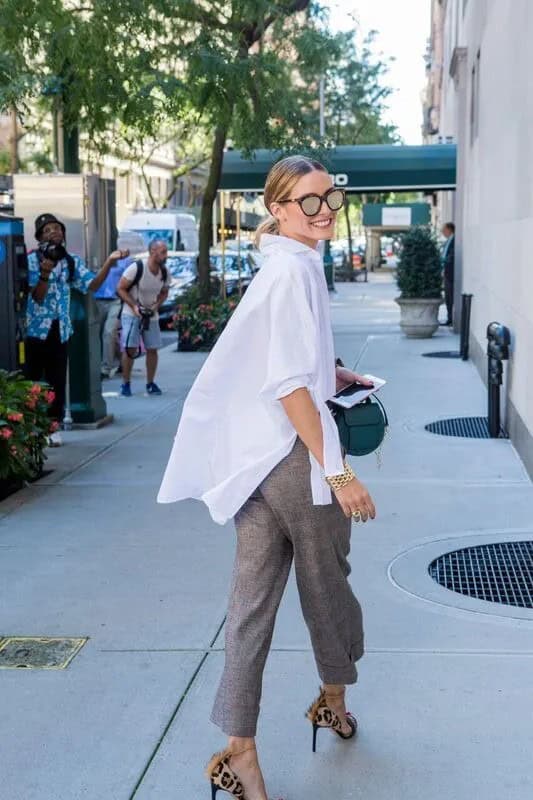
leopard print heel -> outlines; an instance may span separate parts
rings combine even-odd
[[[231,749],[227,749],[219,753],[214,754],[209,763],[206,769],[206,774],[211,783],[212,795],[212,800],[214,800],[219,789],[231,795],[239,800],[245,800],[244,789],[241,782],[237,776],[229,766],[229,761],[233,753]]]
[[[313,727],[313,731],[312,752],[316,753],[316,741],[319,728],[330,728],[342,739],[350,739],[355,736],[357,729],[357,721],[354,716],[349,713],[346,714],[346,720],[351,729],[350,733],[346,734],[342,732],[342,722],[340,718],[327,704],[327,695],[323,687],[321,687],[319,696],[311,705],[306,714],[307,719],[309,719]]]

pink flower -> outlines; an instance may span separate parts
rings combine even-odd
[[[28,408],[32,410],[36,408],[37,398],[36,396],[32,396],[27,399],[25,404]]]
[[[48,404],[52,404],[54,401],[56,396],[54,391],[48,390],[45,394],[45,398]]]
[[[10,451],[13,455],[17,455],[18,451],[16,447],[14,445],[10,447]]]
[[[0,429],[0,436],[6,440],[11,438],[13,434],[13,432],[10,428],[4,427]]]
[[[50,425],[49,432],[52,433],[56,432],[59,428],[59,424],[57,421],[53,421]]]
[[[9,420],[13,422],[21,422],[23,419],[23,414],[19,412],[12,412],[7,415],[8,419]]]
[[[29,391],[31,395],[38,396],[41,392],[41,386],[38,384],[33,384],[30,389]]]

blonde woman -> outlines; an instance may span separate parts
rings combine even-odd
[[[186,400],[175,441],[159,495],[159,502],[170,502],[190,497],[203,499],[215,521],[222,524],[234,516],[237,535],[237,550],[225,632],[225,666],[211,718],[229,737],[227,748],[213,757],[207,769],[214,799],[219,789],[243,800],[268,800],[255,745],[264,666],[270,646],[276,614],[293,561],[303,614],[310,633],[316,664],[324,686],[307,713],[313,728],[313,751],[319,727],[329,727],[343,739],[353,738],[357,721],[345,711],[344,685],[356,683],[356,662],[363,654],[362,610],[348,583],[351,519],[366,521],[376,515],[370,495],[344,461],[336,426],[326,402],[338,388],[357,380],[367,383],[361,376],[335,365],[328,293],[317,243],[333,235],[336,216],[345,200],[343,191],[335,188],[324,166],[303,156],[291,156],[275,164],[268,176],[263,197],[271,218],[258,229],[258,241],[265,261],[198,376]]]

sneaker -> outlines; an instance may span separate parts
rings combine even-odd
[[[122,383],[120,392],[121,396],[126,397],[131,397],[132,395],[131,389],[130,382]]]
[[[161,389],[159,388],[155,382],[151,382],[146,385],[146,390],[148,395],[161,395],[162,393]]]

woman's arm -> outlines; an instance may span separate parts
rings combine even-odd
[[[280,400],[287,415],[298,435],[323,468],[324,460],[323,451],[324,447],[322,427],[319,414],[307,389],[299,388]],[[375,518],[375,508],[368,491],[355,477],[345,486],[334,492],[346,516],[351,516],[352,512],[359,510],[364,521],[370,517]]]

